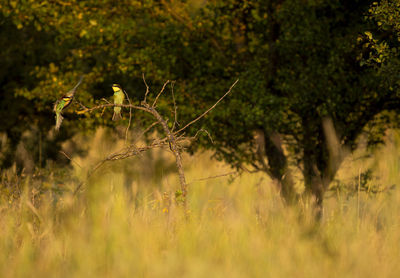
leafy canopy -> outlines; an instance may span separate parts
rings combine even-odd
[[[386,109],[393,109],[398,103],[398,74],[398,70],[399,6],[397,2],[383,1],[379,4],[364,0],[262,1],[251,0],[199,1],[148,0],[144,1],[10,1],[0,0],[2,31],[11,38],[5,48],[6,66],[0,73],[2,87],[33,104],[32,113],[40,112],[48,130],[53,119],[48,112],[51,103],[70,88],[83,72],[86,76],[77,98],[87,106],[112,95],[109,85],[118,81],[136,102],[143,98],[144,86],[140,76],[144,73],[153,86],[160,86],[166,79],[177,80],[176,91],[179,121],[183,123],[208,107],[239,77],[240,81],[231,96],[220,106],[196,126],[211,132],[213,143],[205,137],[199,141],[199,146],[216,150],[216,155],[237,167],[250,164],[256,169],[265,171],[280,182],[287,176],[288,154],[302,169],[307,187],[315,195],[322,194],[341,161],[333,163],[323,123],[326,118],[331,119],[341,145],[354,149],[357,138],[378,113]],[[65,126],[70,135],[82,129],[87,130],[99,124],[110,124],[111,115],[76,118]],[[254,140],[254,133],[262,134],[264,138],[262,149]],[[169,99],[164,98],[160,106],[165,107]],[[6,74],[12,66],[12,77]],[[287,149],[283,151],[281,143],[285,143]],[[375,40],[375,33],[381,36]]]

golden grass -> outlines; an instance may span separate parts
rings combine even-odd
[[[173,195],[178,183],[167,153],[157,153],[157,163],[149,156],[106,165],[88,183],[84,192],[77,199],[67,192],[60,194],[48,189],[33,206],[31,187],[26,186],[21,198],[10,203],[3,200],[0,205],[0,277],[399,277],[400,271],[400,191],[396,189],[375,195],[361,191],[352,195],[334,191],[327,195],[324,217],[321,223],[315,223],[310,206],[306,201],[295,208],[286,208],[268,179],[260,174],[245,174],[233,180],[224,177],[202,181],[195,180],[232,171],[225,164],[209,160],[209,154],[199,154],[193,157],[185,157],[187,180],[191,182],[189,198],[190,216],[186,218],[181,209],[174,204]],[[379,151],[371,163],[380,174],[382,186],[386,183],[399,183],[399,176],[396,153],[398,149],[395,141]],[[87,168],[111,149],[110,142],[98,138],[90,143],[93,147],[86,158],[73,157],[76,164],[70,175],[79,177],[84,172],[81,168]],[[353,166],[346,169],[357,176],[359,165]],[[62,187],[71,188],[77,184],[66,180]]]

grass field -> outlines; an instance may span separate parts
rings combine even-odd
[[[104,165],[87,183],[83,192],[75,198],[70,192],[88,167],[118,145],[104,139],[104,133],[99,132],[94,139],[79,141],[91,146],[86,157],[74,157],[71,169],[64,170],[65,182],[48,168],[43,177],[19,179],[11,169],[2,173],[2,196],[0,206],[0,277],[400,277],[400,189],[391,185],[400,184],[398,151],[400,142],[396,133],[390,134],[387,145],[375,151],[373,157],[355,160],[361,152],[353,155],[345,162],[331,191],[326,194],[324,217],[321,222],[315,223],[310,203],[304,200],[296,207],[288,208],[284,206],[269,179],[261,174],[244,174],[235,178],[228,176],[204,180],[200,179],[233,171],[226,164],[210,160],[208,153],[183,158],[189,187],[189,216],[185,217],[180,207],[176,206],[173,196],[178,184],[173,163],[167,152],[157,152],[137,158]],[[371,179],[364,179],[367,169],[371,169]]]

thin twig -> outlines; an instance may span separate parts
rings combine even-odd
[[[73,193],[73,195],[76,195],[82,187],[97,170],[108,161],[113,161],[125,159],[134,156],[141,154],[143,152],[153,149],[168,145],[167,138],[165,138],[161,140],[154,140],[152,144],[142,147],[129,148],[125,148],[117,152],[111,154],[104,159],[100,161],[89,171],[85,181],[81,182],[76,188]]]
[[[152,129],[155,125],[159,124],[159,122],[157,121],[153,123],[142,132],[137,136],[135,137],[135,141],[133,142],[138,142],[143,136],[145,134]]]
[[[126,93],[129,105],[123,104],[116,104],[108,103],[90,108],[86,108],[82,111],[77,111],[84,113],[99,109],[105,109],[108,107],[123,107],[130,108],[130,120],[131,122],[131,109],[141,110],[151,114],[157,121],[148,127],[142,134],[144,134],[157,124],[160,123],[165,133],[166,137],[160,140],[155,140],[149,145],[142,147],[137,147],[133,144],[124,148],[118,152],[112,154],[96,164],[94,168],[90,171],[89,171],[85,182],[78,185],[74,192],[74,196],[79,191],[82,186],[91,176],[99,168],[107,161],[113,161],[123,159],[137,155],[147,150],[168,145],[175,156],[182,193],[184,200],[183,206],[186,207],[187,185],[183,169],[181,153],[182,149],[181,142],[182,142],[188,139],[196,139],[198,133],[205,130],[198,131],[194,137],[188,138],[184,137],[184,130],[188,127],[202,118],[210,111],[227,95],[231,92],[232,88],[236,85],[239,80],[236,80],[229,89],[217,102],[201,115],[176,132],[171,131],[168,126],[167,121],[159,113],[155,108],[158,99],[164,90],[169,81],[165,82],[161,90],[156,97],[151,107],[147,103],[147,96],[149,92],[149,87],[146,82],[143,73],[143,79],[146,86],[146,91],[144,100],[141,105],[137,106],[131,104],[129,97]],[[126,132],[125,144],[127,141],[127,134],[130,124],[130,121]],[[175,99],[174,101],[175,111],[176,111]]]
[[[171,91],[173,100],[174,110],[174,121],[173,126],[171,130],[172,131],[174,131],[177,124],[179,127],[179,124],[177,120],[177,109],[174,93],[174,87],[175,81],[172,81],[171,84]]]
[[[187,124],[182,128],[175,132],[175,134],[180,132],[184,130],[191,125],[199,120],[203,117],[209,112],[213,109],[214,109],[217,104],[231,92],[232,88],[236,85],[239,80],[238,78],[231,86],[227,92],[213,105],[207,110],[198,117]]]
[[[112,103],[109,101],[105,98],[101,98],[101,100],[107,103]]]
[[[145,107],[141,106],[134,105],[130,104],[121,104],[107,103],[109,104],[105,104],[94,106],[94,107],[79,111],[77,111],[78,114],[87,113],[96,110],[102,109],[110,107],[117,107],[130,108],[144,111],[149,112],[149,109]]]
[[[155,107],[156,103],[157,103],[158,99],[163,92],[166,86],[170,81],[168,79],[164,84],[162,88],[156,97],[152,105],[152,107]]]
[[[60,153],[64,155],[67,159],[74,163],[79,167],[82,169],[84,169],[78,164],[80,163],[78,163],[72,159],[63,151],[59,151]]]
[[[240,174],[236,171],[234,171],[227,173],[213,176],[205,177],[207,178],[196,179],[194,180],[187,184],[191,184],[196,182],[208,180],[217,178],[222,177],[238,174]]]
[[[144,83],[146,87],[146,90],[144,100],[144,101],[142,102],[147,103],[147,95],[148,95],[150,90],[148,85],[145,79],[144,73],[143,72],[142,76]]]
[[[125,132],[125,145],[127,144],[128,136],[128,132],[131,124],[132,114],[132,107],[129,107],[129,120],[128,125]],[[131,104],[131,102],[129,97],[125,90],[122,91],[125,93],[125,94],[128,100],[129,104],[130,106]]]
[[[254,164],[251,165],[255,168],[255,170],[251,170],[246,167],[247,166],[241,165],[240,164],[239,168],[246,172],[251,173],[257,173],[263,170],[256,165]]]
[[[167,135],[168,144],[169,144],[171,150],[175,156],[176,160],[176,164],[178,171],[179,178],[181,186],[182,195],[184,199],[183,202],[185,209],[187,204],[186,200],[187,190],[187,185],[185,177],[182,163],[182,159],[181,155],[180,150],[177,143],[177,139],[174,133],[169,130],[167,123],[161,116],[155,108],[151,107],[148,108],[149,112],[159,121],[162,126],[166,135]]]
[[[204,129],[199,129],[201,130],[198,130],[194,136],[194,138],[198,139],[197,138],[200,132],[202,132],[206,133],[212,144],[214,144],[214,142],[211,136],[208,131]]]
[[[76,100],[74,101],[79,104],[81,107],[81,108],[85,110],[88,109],[87,107],[80,102]]]

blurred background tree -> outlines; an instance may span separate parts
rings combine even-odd
[[[366,63],[375,67],[385,84],[394,94],[399,92],[398,90],[400,83],[400,62],[399,58],[400,36],[400,1],[389,1],[386,0],[378,2],[374,2],[369,9],[368,18],[375,23],[376,28],[366,33],[368,36],[367,44],[364,46],[369,50]]]
[[[102,115],[80,116],[68,114],[58,135],[51,131],[53,126],[52,103],[75,84],[81,74],[85,74],[85,79],[77,94],[77,101],[90,105],[112,96],[111,83],[120,83],[134,101],[142,100],[145,87],[141,78],[142,72],[155,88],[167,79],[175,80],[179,122],[184,123],[214,103],[238,76],[241,80],[228,99],[202,121],[198,122],[193,130],[206,129],[212,134],[213,143],[203,136],[192,150],[207,148],[214,150],[217,158],[225,160],[238,169],[248,168],[265,172],[275,180],[287,200],[293,200],[296,196],[289,168],[291,161],[303,172],[306,189],[321,205],[324,193],[345,156],[344,149],[352,151],[356,146],[356,141],[367,125],[372,123],[382,111],[397,109],[399,102],[399,78],[398,47],[399,39],[398,1],[383,1],[379,4],[364,0],[260,1],[147,0],[143,1],[1,1],[1,58],[4,64],[0,71],[1,97],[1,131],[8,135],[10,148],[2,157],[2,168],[12,164],[15,149],[25,131],[36,127],[45,147],[41,153],[44,158],[54,159],[61,142],[79,132],[86,132],[100,125],[110,125],[111,110]],[[172,99],[164,97],[159,106],[172,116],[171,111],[166,108]],[[145,121],[135,114],[138,123]]]

